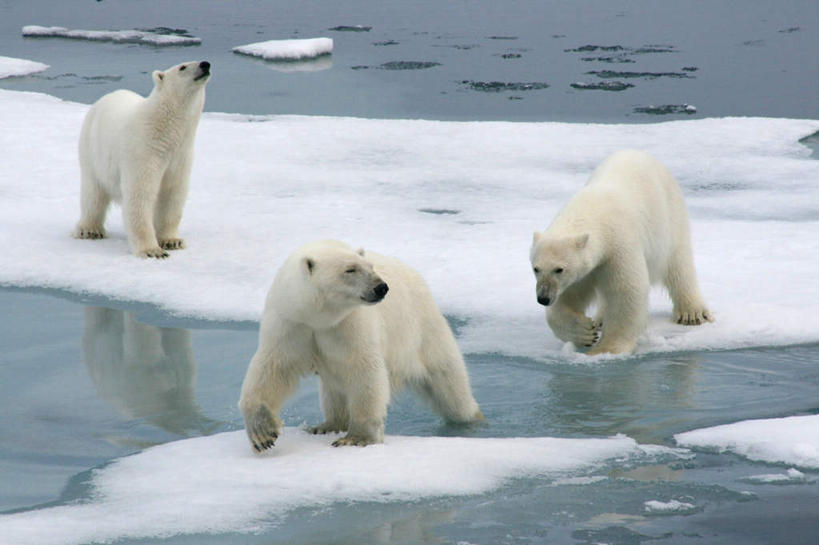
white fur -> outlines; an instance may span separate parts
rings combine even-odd
[[[111,201],[121,202],[131,252],[142,257],[168,257],[166,251],[185,247],[178,231],[187,194],[193,157],[194,137],[205,99],[205,87],[210,72],[198,60],[153,73],[154,87],[147,99],[129,90],[118,90],[104,96],[90,108],[83,123],[79,144],[79,158],[81,169],[81,217],[73,233],[76,238],[103,238],[106,213]]]
[[[593,346],[589,353],[630,353],[647,322],[648,298],[651,284],[663,282],[674,304],[674,318],[679,324],[696,325],[713,320],[699,292],[692,255],[687,211],[678,185],[666,168],[650,155],[640,151],[624,150],[612,155],[597,168],[584,188],[579,191],[560,212],[545,232],[535,232],[530,257],[537,282],[538,302],[547,306],[547,321],[557,338],[581,346]],[[594,319],[587,317],[585,311],[595,301],[599,309]]]
[[[357,252],[344,243],[328,240],[305,245],[292,254],[280,268],[270,289],[260,327],[259,345],[246,373],[239,404],[244,416],[248,435],[256,451],[271,447],[282,430],[279,413],[283,403],[293,392],[302,376],[317,372],[321,381],[321,401],[325,422],[311,429],[312,433],[348,432],[333,445],[364,445],[383,441],[384,423],[391,394],[408,384],[429,400],[435,410],[448,421],[460,423],[483,419],[472,393],[466,368],[448,323],[438,309],[420,275],[396,259],[361,250]],[[379,302],[378,286],[385,283],[390,287],[386,296]]]

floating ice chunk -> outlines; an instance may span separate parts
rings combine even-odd
[[[333,39],[324,37],[319,38],[303,39],[272,40],[233,47],[233,52],[251,56],[260,57],[266,60],[291,61],[309,59],[331,54],[333,50]]]
[[[0,79],[11,77],[15,77],[24,76],[44,71],[49,68],[49,65],[34,61],[4,56],[0,56]]]
[[[685,515],[693,513],[699,510],[697,506],[693,504],[673,499],[667,502],[664,502],[656,500],[652,500],[644,502],[644,513],[652,515]]]
[[[608,459],[641,455],[635,441],[624,436],[586,439],[540,438],[476,438],[387,436],[384,444],[358,448],[332,448],[333,437],[314,436],[296,428],[286,428],[275,447],[265,455],[253,455],[243,430],[168,443],[120,459],[93,472],[90,497],[74,503],[0,516],[0,542],[18,545],[65,545],[191,533],[253,532],[300,507],[326,506],[334,502],[368,501],[373,502],[410,501],[426,497],[478,494],[498,487],[510,478],[541,475],[557,477],[595,468]]]
[[[0,283],[17,286],[42,286],[158,305],[170,313],[220,320],[259,320],[275,267],[300,243],[319,238],[337,238],[406,260],[423,274],[444,314],[459,320],[458,342],[465,353],[496,353],[554,362],[600,362],[579,352],[560,353],[563,345],[550,331],[534,295],[534,280],[527,261],[533,229],[542,230],[606,155],[623,147],[646,149],[666,164],[680,183],[690,211],[694,252],[701,289],[717,321],[695,328],[671,323],[671,301],[661,289],[652,290],[648,330],[638,343],[637,354],[734,349],[819,342],[819,290],[816,240],[819,236],[819,164],[807,146],[819,129],[819,120],[742,118],[702,119],[643,124],[412,121],[305,116],[256,116],[204,113],[198,129],[192,189],[186,209],[183,234],[189,247],[160,264],[136,260],[128,255],[121,213],[108,215],[108,238],[97,242],[72,239],[68,234],[79,215],[79,167],[76,157],[76,137],[88,106],[37,94],[0,90],[0,196],[0,243],[10,247],[25,239],[29,258],[22,260],[11,251],[0,255]],[[758,296],[760,278],[778,278],[788,270],[788,281],[765,283],[765,297]],[[49,163],[38,160],[37,149],[49,148]],[[458,210],[457,214],[423,213],[418,210]],[[222,218],[227,228],[214,228],[214,218]]]
[[[120,43],[141,43],[159,46],[180,45],[197,45],[201,43],[200,38],[175,34],[166,34],[149,31],[137,30],[119,30],[115,31],[103,30],[72,30],[62,27],[46,27],[34,25],[30,25],[22,27],[22,35],[28,37],[54,37],[95,41],[110,41]]]
[[[804,473],[794,468],[790,468],[784,473],[754,475],[741,479],[744,482],[754,484],[806,484],[811,482]]]
[[[721,452],[731,452],[753,460],[771,463],[784,463],[800,467],[815,469],[819,468],[819,415],[809,415],[775,419],[751,420],[682,433],[674,436],[677,443],[682,446],[714,450]]]

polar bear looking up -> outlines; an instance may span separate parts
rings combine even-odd
[[[210,75],[210,62],[194,61],[177,65],[166,70],[152,72],[154,88],[147,98],[128,90],[117,90],[102,97],[88,110],[82,127],[79,144],[79,158],[81,170],[81,217],[73,233],[76,238],[105,238],[104,222],[110,201],[122,203],[124,223],[131,251],[137,256],[159,258],[168,257],[167,250],[181,249],[185,245],[178,233],[188,189],[193,156],[194,138],[205,100],[205,87]]]
[[[535,232],[530,257],[536,281],[537,302],[547,307],[546,320],[556,336],[563,341],[591,348],[588,354],[632,352],[647,323],[649,288],[654,283],[663,283],[672,299],[674,322],[687,325],[698,325],[713,319],[702,298],[697,283],[690,239],[688,214],[678,185],[666,168],[646,152],[624,150],[615,153],[598,166],[587,183],[567,204],[544,232]],[[595,302],[598,311],[593,319],[586,315],[586,311]]]
[[[247,434],[254,449],[260,451],[271,448],[282,430],[279,412],[284,402],[294,391],[301,376],[317,373],[320,378],[321,407],[326,421],[310,429],[312,433],[347,432],[332,445],[366,445],[383,441],[384,423],[391,395],[407,385],[422,395],[446,421],[456,423],[480,421],[483,417],[473,396],[464,361],[447,322],[438,309],[425,283],[419,274],[398,260],[370,252],[356,251],[340,241],[326,240],[304,245],[285,260],[276,275],[267,297],[260,327],[258,348],[249,365],[243,384],[239,405],[244,416]]]

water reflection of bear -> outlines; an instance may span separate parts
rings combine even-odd
[[[86,307],[83,346],[87,371],[100,396],[127,418],[141,418],[169,432],[184,436],[212,431],[219,424],[204,416],[194,397],[197,367],[194,360],[190,330],[185,329],[161,328],[139,323],[131,312],[97,307]]]

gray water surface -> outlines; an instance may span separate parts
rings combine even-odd
[[[550,120],[610,122],[640,122],[722,116],[761,116],[815,118],[819,112],[816,90],[819,42],[819,3],[812,0],[693,1],[523,0],[504,2],[461,0],[306,2],[125,1],[75,2],[1,0],[0,5],[0,54],[48,63],[52,68],[38,75],[0,80],[0,88],[45,92],[69,100],[91,103],[112,90],[125,87],[147,95],[151,88],[150,72],[192,59],[209,60],[214,67],[205,110],[257,114],[294,114],[456,120]],[[201,38],[201,45],[168,47],[21,36],[23,25],[57,26],[85,30],[167,29]],[[232,53],[233,47],[273,39],[322,37],[334,38],[333,55],[309,63],[272,63]],[[366,31],[331,30],[356,25],[370,28]]]

